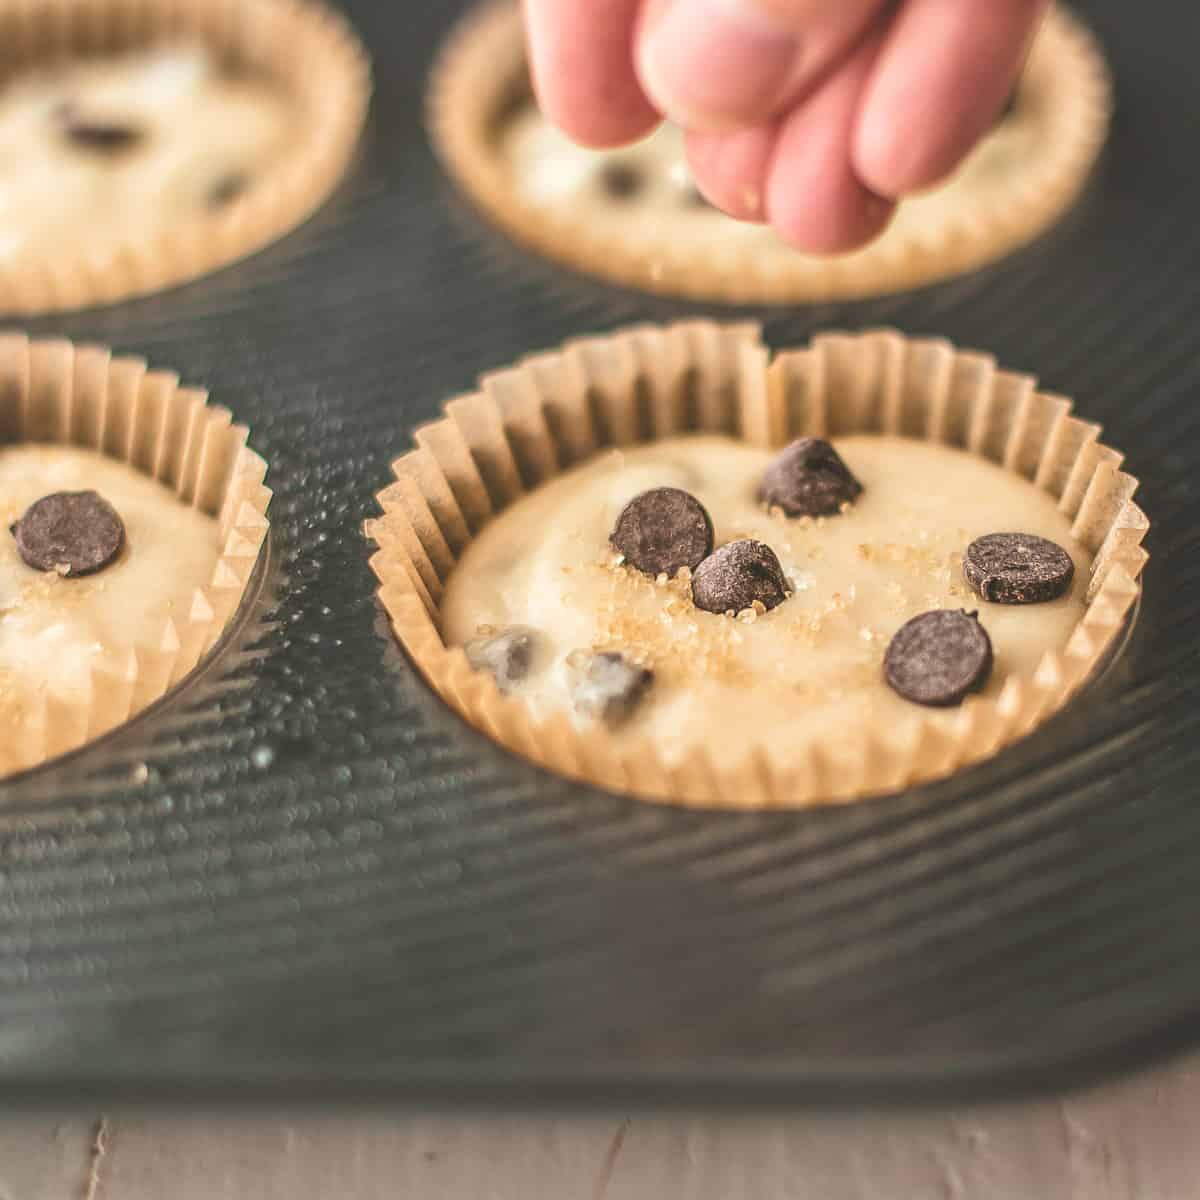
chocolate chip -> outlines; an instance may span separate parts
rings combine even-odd
[[[887,683],[904,698],[923,705],[941,707],[957,705],[967,694],[983,688],[990,674],[993,660],[991,640],[975,614],[964,611],[936,610],[915,617],[902,626],[890,642],[884,658],[884,672]]]
[[[635,568],[652,576],[664,573],[673,578],[683,566],[694,570],[712,550],[714,539],[713,525],[706,510],[695,497],[678,488],[660,487],[643,492],[627,503],[618,517],[610,536],[611,545]]]
[[[769,546],[751,539],[742,539],[724,545],[703,561],[694,572],[692,583],[693,603],[700,609],[717,614],[736,613],[753,607],[757,600],[766,611],[775,608],[787,598],[789,589],[779,560]]]
[[[24,562],[34,569],[72,576],[83,576],[99,571],[114,561],[124,545],[125,533],[122,521],[115,509],[94,490],[77,492],[60,492],[49,495],[33,503],[12,527],[18,551]]]
[[[248,190],[250,183],[250,177],[243,172],[229,172],[217,178],[210,188],[207,194],[207,204],[213,208],[221,208],[231,203]]]
[[[759,494],[760,499],[770,506],[777,506],[789,517],[832,515],[839,512],[843,504],[854,501],[864,490],[830,443],[822,439],[804,438],[793,442],[772,460],[765,471]]]
[[[640,169],[630,163],[615,161],[604,165],[601,174],[601,183],[611,197],[622,200],[630,199],[642,189],[644,177]]]
[[[540,637],[535,630],[521,626],[513,626],[496,634],[475,639],[465,644],[464,649],[471,667],[492,674],[501,690],[506,692],[516,683],[526,678],[533,666],[539,645]]]
[[[1065,550],[1055,543],[1039,536],[1022,533],[994,533],[978,538],[968,546],[963,559],[963,575],[969,585],[985,600],[1005,604],[1032,604],[1053,600],[1063,595],[1070,587],[1074,574],[1074,563]]]
[[[611,725],[617,725],[628,719],[641,701],[654,679],[653,671],[629,661],[625,656],[616,651],[582,655],[572,663],[574,677],[571,684],[571,695],[575,709],[582,715],[601,720]]]
[[[79,147],[106,153],[114,153],[127,149],[144,136],[143,129],[128,123],[87,114],[74,102],[69,101],[59,106],[55,111],[55,117],[63,134]]]

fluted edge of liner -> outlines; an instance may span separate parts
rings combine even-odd
[[[86,694],[61,694],[49,688],[39,693],[22,729],[0,735],[0,775],[28,768],[75,749],[121,725],[168,692],[194,669],[217,641],[242,600],[269,529],[265,461],[247,446],[248,428],[233,422],[229,410],[209,403],[206,391],[181,386],[178,376],[131,357],[115,357],[105,348],[56,339],[33,341],[21,334],[0,333],[0,442],[54,444],[100,452],[165,485],[185,504],[217,519],[221,550],[208,583],[194,591],[186,611],[145,633],[121,658],[94,670]]]

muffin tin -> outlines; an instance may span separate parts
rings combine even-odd
[[[1200,891],[1197,887],[1200,647],[1193,563],[1200,517],[1196,266],[1200,165],[1189,152],[1200,31],[1177,0],[1149,23],[1115,0],[1080,5],[1107,45],[1119,87],[1112,141],[1085,200],[1054,233],[992,269],[947,285],[869,303],[757,311],[772,346],[801,343],[818,329],[889,326],[985,349],[1075,400],[1126,453],[1153,524],[1141,611],[1108,674],[1056,719],[992,763],[926,789],[842,808],[786,814],[710,814],[660,809],[574,785],[509,757],[463,725],[428,692],[394,644],[378,609],[362,525],[412,429],[483,371],[583,332],[719,311],[593,285],[520,254],[473,215],[441,177],[422,132],[423,73],[461,4],[400,5],[360,0],[345,6],[376,60],[373,124],[355,170],[323,211],[284,242],[207,280],[131,304],[23,324],[28,333],[106,343],[203,384],[245,424],[271,468],[272,536],[251,603],[214,658],[182,692],[101,744],[2,786],[0,1080],[14,1102],[108,1100],[600,1102],[726,1105],[906,1100],[1030,1091],[1131,1065],[1190,1040],[1200,1002]]]

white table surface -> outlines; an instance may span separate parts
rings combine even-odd
[[[1200,1056],[1071,1097],[980,1109],[900,1115],[838,1116],[803,1115],[744,1118],[620,1114],[574,1117],[373,1116],[356,1119],[246,1117],[11,1119],[0,1125],[0,1200],[350,1200],[401,1197],[423,1200],[770,1200],[1010,1200],[1193,1200],[1200,1197]]]

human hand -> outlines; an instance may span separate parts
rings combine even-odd
[[[1027,43],[1050,0],[524,0],[535,89],[545,115],[575,140],[594,147],[616,146],[645,136],[665,117],[687,130],[688,155],[698,186],[714,205],[742,220],[769,222],[787,242],[809,253],[835,253],[867,243],[887,226],[898,198],[944,178],[993,125],[1019,73]]]

